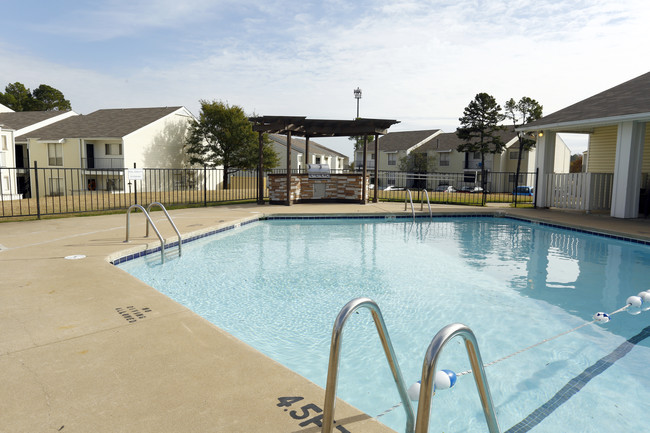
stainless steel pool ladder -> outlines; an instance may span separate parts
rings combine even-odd
[[[370,310],[395,382],[407,417],[405,433],[414,433],[414,413],[400,369],[396,359],[394,350],[379,307],[374,301],[368,298],[358,298],[349,302],[342,308],[335,321],[332,334],[323,416],[322,433],[331,433],[333,428],[339,361],[343,327],[350,315],[363,306]]]
[[[420,211],[424,210],[423,209],[423,201],[426,196],[426,201],[428,206],[430,219],[431,217],[432,219],[432,211],[428,194],[428,192],[425,187],[421,190],[424,192],[424,196],[422,197],[420,201],[421,203],[421,207]]]
[[[431,399],[435,393],[433,386],[433,381],[439,356],[444,346],[454,337],[459,336],[463,338],[474,378],[488,428],[490,433],[501,433],[498,424],[482,360],[476,339],[470,328],[460,323],[446,325],[433,338],[427,350],[423,365],[416,426],[415,433],[428,433]]]
[[[161,260],[163,264],[165,260],[165,241],[150,216],[150,208],[155,205],[161,208],[172,226],[178,237],[178,245],[179,257],[181,254],[181,249],[182,241],[180,233],[174,223],[164,206],[158,202],[153,202],[146,209],[142,206],[138,204],[131,205],[127,210],[126,225],[126,237],[125,242],[129,242],[130,228],[130,216],[132,209],[137,208],[141,210],[147,219],[146,232],[145,237],[149,237],[149,223],[152,226],[161,243]]]
[[[408,203],[410,202],[412,213],[413,219],[415,222],[415,214],[413,202],[412,198],[412,194],[409,188],[406,191],[407,193],[405,197],[405,204],[404,209],[406,212]]]
[[[480,353],[476,339],[471,329],[462,324],[452,324],[445,327],[434,336],[427,350],[423,365],[417,419],[415,426],[413,411],[396,357],[382,315],[376,303],[368,298],[357,298],[347,303],[340,312],[335,321],[333,329],[323,414],[322,433],[331,433],[334,426],[334,412],[338,374],[339,358],[343,327],[348,317],[361,307],[365,307],[370,309],[402,402],[407,418],[406,422],[405,433],[428,433],[431,399],[435,392],[433,388],[433,381],[438,358],[443,347],[454,337],[459,336],[464,339],[474,377],[488,427],[490,433],[500,433]]]

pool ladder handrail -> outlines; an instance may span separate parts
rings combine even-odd
[[[501,433],[499,428],[482,360],[476,339],[470,328],[460,323],[454,323],[446,326],[437,333],[432,340],[427,350],[423,365],[416,426],[415,433],[428,433],[431,400],[435,392],[433,388],[433,381],[439,356],[444,346],[454,337],[459,336],[464,339],[474,378],[488,428],[490,433]]]
[[[138,204],[133,204],[127,209],[126,224],[126,238],[124,242],[127,243],[129,242],[130,232],[130,216],[132,209],[137,208],[141,210],[145,216],[147,220],[146,234],[145,237],[149,237],[149,222],[161,243],[161,262],[164,263],[165,261],[165,241],[155,224],[151,218],[148,211],[142,206]],[[180,246],[182,242],[180,234],[169,215],[163,207],[163,209],[178,236],[179,254],[180,257],[181,251]]]
[[[424,196],[422,197],[420,201],[421,203],[421,207],[420,211],[424,210],[423,209],[423,203],[424,197],[426,197],[426,201],[428,206],[430,219],[431,217],[432,219],[432,211],[428,194],[428,192],[425,187],[421,190],[424,192]]]
[[[412,198],[412,194],[410,190],[411,189],[406,189],[407,195],[405,195],[405,200],[404,205],[405,203],[404,210],[405,212],[407,209],[408,202],[410,202],[412,213],[413,219],[415,222],[415,212]]]
[[[374,301],[368,298],[356,298],[347,303],[339,313],[335,321],[332,333],[323,415],[322,433],[331,433],[334,427],[334,413],[340,353],[343,327],[350,316],[361,307],[369,308],[378,333],[392,373],[407,417],[405,433],[414,433],[414,414],[401,371],[397,362],[394,350],[379,307]]]
[[[150,209],[154,206],[157,206],[161,208],[170,224],[175,232],[178,238],[178,248],[179,258],[181,255],[181,250],[182,240],[181,235],[171,217],[162,203],[158,202],[151,202],[147,207],[147,212],[150,213]],[[145,237],[149,237],[149,223],[150,219],[148,219],[146,227],[146,232]],[[151,222],[152,227],[154,222]]]

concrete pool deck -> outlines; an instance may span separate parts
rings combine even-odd
[[[0,381],[0,431],[15,432],[252,432],[320,432],[314,423],[301,424],[319,414],[313,409],[301,420],[302,407],[311,404],[323,408],[324,390],[263,355],[113,265],[107,260],[159,245],[157,237],[144,238],[144,216],[131,214],[131,243],[125,244],[125,214],[0,223]],[[270,214],[410,214],[401,202],[372,204],[309,204],[289,206],[260,206],[253,204],[175,210],[170,212],[183,237]],[[602,215],[547,210],[433,205],[435,214],[500,213],[650,241],[650,220],[621,220]],[[386,432],[393,431],[339,400],[335,418],[350,432]],[[176,236],[160,211],[151,215],[167,241]],[[304,397],[289,407],[278,407],[279,397]],[[84,259],[68,260],[66,256],[85,255]]]

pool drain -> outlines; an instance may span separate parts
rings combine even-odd
[[[149,307],[144,307],[140,310],[132,306],[128,306],[124,308],[120,307],[115,308],[116,312],[122,316],[127,322],[132,323],[136,322],[139,319],[143,319],[147,316],[143,313],[148,313],[152,311]]]

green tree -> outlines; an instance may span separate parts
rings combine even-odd
[[[0,94],[0,103],[10,108],[15,111],[65,111],[71,109],[70,101],[66,100],[62,92],[48,85],[42,84],[32,92],[21,83],[17,82],[5,86],[5,92]]]
[[[21,83],[17,82],[12,84],[8,84],[5,88],[5,93],[0,93],[0,103],[15,111],[31,111],[31,107],[33,104],[33,98],[31,92]]]
[[[485,202],[486,183],[485,154],[489,153],[494,154],[498,154],[503,152],[505,145],[498,132],[504,129],[499,123],[503,118],[500,105],[496,101],[494,97],[486,93],[479,93],[475,97],[464,110],[463,116],[459,118],[461,125],[456,132],[459,139],[464,142],[458,146],[458,151],[463,152],[480,152],[481,156],[481,177],[482,187],[484,192],[483,199]]]
[[[224,170],[224,188],[228,190],[229,182],[229,176],[240,170],[254,169],[258,164],[259,141],[258,134],[252,130],[252,126],[241,107],[217,101],[211,101],[201,100],[201,110],[198,122],[194,121],[191,125],[184,149],[188,155],[190,163],[213,167],[222,166]],[[275,167],[278,163],[278,157],[271,147],[269,138],[264,135],[263,154],[263,169],[269,169]]]
[[[71,105],[69,100],[66,100],[62,92],[48,85],[42,84],[32,92],[34,104],[34,111],[66,111],[71,110]]]
[[[433,167],[435,162],[435,157],[429,156],[425,153],[420,153],[413,152],[399,159],[399,170],[403,172],[416,174],[413,178],[413,182],[412,187],[420,189],[422,188],[426,188],[427,180],[425,176],[417,176],[417,174],[425,174],[433,171]]]
[[[523,125],[536,120],[542,117],[543,107],[534,99],[527,97],[523,97],[517,102],[512,98],[505,103],[505,117],[511,120],[515,129]],[[528,151],[534,147],[536,143],[535,137],[528,133],[517,131],[519,143],[519,149],[514,188],[515,192],[519,183],[521,161],[523,152]],[[515,207],[517,197],[515,194]]]
[[[573,154],[575,155],[571,155],[570,162],[570,173],[580,173],[582,172],[583,160],[583,156],[579,154]]]
[[[399,163],[399,170],[403,172],[416,173],[428,173],[433,171],[433,167],[435,163],[435,157],[429,156],[425,153],[419,153],[413,152],[404,157],[400,158]]]
[[[352,136],[348,137],[349,140],[354,142],[354,146],[355,156],[357,151],[359,151],[363,150],[364,143],[364,139],[368,138],[367,139],[367,144],[369,145],[374,142],[375,138],[374,135],[370,135],[364,136],[365,135],[362,135],[358,136]]]

